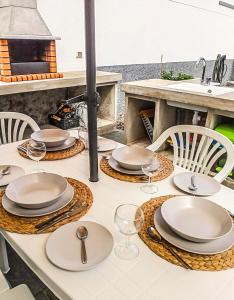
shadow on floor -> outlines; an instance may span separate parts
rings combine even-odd
[[[124,137],[124,132],[121,130],[116,130],[110,133],[104,134],[102,136],[106,138],[114,140],[120,143],[125,144]]]
[[[6,275],[6,277],[12,287],[14,287],[18,285],[23,283],[27,284],[34,296],[36,300],[58,300],[58,299],[40,280],[27,266],[11,247],[7,244],[8,258],[9,258],[10,270]],[[22,299],[16,299],[19,300],[24,300]]]

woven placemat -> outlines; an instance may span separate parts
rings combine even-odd
[[[71,147],[67,149],[59,151],[53,152],[47,152],[45,156],[42,160],[47,161],[59,160],[64,159],[75,156],[76,155],[81,152],[85,149],[85,145],[84,144],[81,140],[77,139],[76,140],[75,144]],[[30,159],[25,152],[24,152],[19,149],[17,149],[20,155],[26,158]],[[28,141],[26,141],[20,146],[27,147]]]
[[[76,202],[87,204],[87,206],[81,213],[73,215],[65,220],[58,223],[48,229],[44,231],[44,233],[48,232],[52,232],[58,228],[62,225],[66,224],[72,221],[76,221],[86,214],[92,204],[93,200],[92,192],[87,185],[81,182],[71,178],[67,178],[68,182],[73,186],[74,190],[74,196],[67,206],[56,212],[45,216],[29,218],[15,216],[5,211],[5,210],[2,206],[2,198],[4,191],[0,192],[0,228],[10,232],[25,234],[32,234],[36,233],[35,225],[47,220],[52,217],[68,209]]]
[[[148,177],[144,175],[132,175],[124,174],[115,170],[111,168],[108,162],[108,159],[104,158],[102,158],[100,162],[100,167],[103,172],[108,175],[114,178],[122,181],[126,181],[136,183],[146,182],[148,181]],[[155,154],[156,158],[160,161],[161,165],[163,168],[156,176],[152,177],[152,181],[159,181],[164,179],[171,175],[171,174],[174,170],[174,168],[173,164],[169,159],[164,156],[160,154]]]
[[[170,245],[191,267],[195,270],[206,271],[219,271],[229,269],[234,267],[234,245],[232,248],[225,252],[213,255],[203,255],[193,254],[180,249],[174,246]],[[164,259],[176,265],[181,265],[162,244],[158,244],[150,239],[147,233],[147,228],[150,226],[154,226],[153,216],[156,209],[161,206],[163,202],[174,196],[171,195],[167,195],[169,196],[165,196],[154,198],[143,204],[141,207],[144,212],[145,221],[144,226],[140,232],[139,231],[139,236],[148,247],[155,253]]]

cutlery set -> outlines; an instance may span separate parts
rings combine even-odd
[[[87,208],[87,204],[81,204],[75,206],[69,210],[68,210],[65,212],[61,213],[58,215],[44,222],[38,224],[34,227],[38,230],[36,232],[38,233],[42,233],[48,229],[49,228],[60,222],[61,222],[75,215],[80,213],[86,209]]]
[[[27,148],[21,145],[19,145],[18,144],[17,149],[25,153],[26,155],[27,153]]]
[[[163,245],[177,260],[181,263],[184,268],[192,270],[192,267],[179,256],[173,249],[161,236],[152,225],[151,227],[147,228],[147,231],[150,238],[155,242]]]

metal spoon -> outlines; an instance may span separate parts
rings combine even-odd
[[[191,184],[188,188],[192,191],[196,191],[197,189],[197,187],[194,181],[195,177],[195,175],[192,175],[191,178]]]
[[[87,262],[87,256],[85,244],[85,240],[88,236],[88,231],[86,227],[85,226],[81,226],[77,228],[76,235],[81,242],[81,258],[82,264],[86,264]]]
[[[103,158],[107,160],[109,160],[111,157],[111,155],[102,155],[102,159]]]
[[[8,167],[3,167],[5,168],[0,171],[0,175],[1,177],[9,174],[10,172],[10,166],[6,166]]]
[[[163,245],[182,265],[184,268],[192,270],[191,266],[186,263],[169,245],[163,240],[161,236],[156,230],[153,226],[147,228],[147,231],[151,239],[156,242]]]

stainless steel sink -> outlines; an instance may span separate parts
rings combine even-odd
[[[232,88],[216,86],[209,85],[209,86],[198,84],[183,82],[185,83],[180,83],[164,86],[164,88],[181,91],[193,92],[198,93],[216,96],[218,95],[222,95],[226,93],[234,92],[234,88]]]

